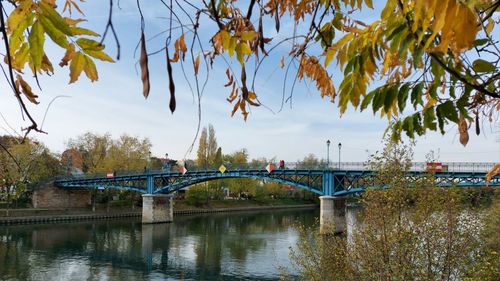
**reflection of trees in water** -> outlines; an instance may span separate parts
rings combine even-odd
[[[272,212],[216,214],[193,216],[177,216],[173,224],[142,225],[138,220],[130,221],[114,221],[86,222],[66,224],[12,226],[0,229],[0,276],[8,276],[18,279],[29,279],[30,273],[43,268],[58,268],[58,263],[69,259],[82,261],[90,280],[98,280],[100,275],[113,276],[113,279],[120,280],[119,275],[128,280],[130,272],[143,273],[154,271],[179,279],[182,275],[187,278],[209,279],[218,276],[222,273],[222,260],[230,260],[239,264],[245,264],[250,254],[266,248],[270,234],[286,231],[296,219],[305,224],[312,224],[314,217],[312,213],[294,210],[282,210]],[[192,262],[184,257],[191,247],[193,252]],[[141,279],[146,277],[140,274],[134,277]]]

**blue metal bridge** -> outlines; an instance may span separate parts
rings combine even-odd
[[[287,165],[286,168],[269,171],[261,168],[246,169],[232,168],[223,172],[216,170],[199,170],[189,171],[185,173],[168,171],[150,171],[138,174],[113,175],[112,177],[100,176],[86,178],[80,177],[75,177],[55,180],[55,185],[62,188],[109,188],[130,190],[146,194],[168,194],[199,183],[213,180],[235,178],[249,178],[264,181],[273,181],[305,189],[320,195],[339,196],[363,192],[367,188],[376,188],[381,187],[374,171],[363,169],[350,169],[339,164],[340,169],[329,167],[318,167],[304,168],[297,165]],[[454,186],[463,187],[486,187],[486,169],[476,169],[472,171],[456,171],[452,169],[445,172],[432,173],[437,186],[448,187]],[[416,181],[429,173],[424,170],[413,169],[405,174],[410,183]],[[489,186],[500,186],[500,176],[498,175],[490,180]]]

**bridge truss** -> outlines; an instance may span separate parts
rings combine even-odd
[[[249,170],[232,170],[222,173],[216,170],[188,172],[184,174],[177,172],[149,172],[141,174],[122,175],[109,178],[104,177],[84,178],[73,178],[59,179],[54,182],[56,186],[63,188],[109,188],[130,190],[146,194],[168,194],[202,182],[220,179],[239,178],[249,178],[263,181],[273,181],[305,189],[320,195],[338,196],[362,192],[367,188],[381,188],[375,172],[363,170],[302,169],[280,169],[271,171],[256,169]],[[448,187],[452,186],[465,187],[486,187],[486,172],[443,172],[433,174],[437,186]],[[412,171],[405,174],[410,183],[415,182],[428,173],[421,171]],[[500,186],[500,175],[491,179],[489,186]]]

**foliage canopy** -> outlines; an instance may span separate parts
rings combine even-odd
[[[425,134],[427,130],[445,132],[445,125],[452,122],[458,126],[461,144],[467,145],[471,124],[479,135],[482,120],[493,121],[497,116],[500,105],[500,54],[496,29],[500,0],[413,0],[407,1],[389,0],[375,8],[372,0],[256,0],[247,1],[227,0],[196,2],[189,1],[161,2],[169,19],[165,27],[166,40],[163,50],[148,53],[144,31],[147,25],[141,9],[141,2],[137,1],[142,31],[139,37],[141,76],[143,84],[143,95],[147,98],[150,88],[148,58],[150,54],[164,51],[168,73],[171,111],[176,110],[175,83],[172,73],[176,63],[184,63],[190,59],[194,80],[186,80],[201,98],[213,61],[218,60],[227,64],[226,72],[228,81],[224,86],[229,88],[228,101],[233,104],[232,115],[239,110],[246,121],[250,107],[260,105],[254,82],[265,59],[273,57],[282,57],[281,64],[285,71],[285,85],[291,84],[291,96],[296,81],[307,79],[313,83],[321,95],[338,104],[341,114],[350,106],[362,111],[370,107],[373,113],[388,118],[393,139],[398,140],[403,132],[410,138]],[[103,42],[109,29],[115,37],[119,53],[119,43],[112,22],[113,0],[109,2],[110,13],[105,33],[99,42],[93,39],[98,33],[79,26],[83,19],[73,17],[72,10],[82,13],[76,0],[11,0],[12,8],[7,19],[0,17],[5,50],[4,62],[9,66],[9,81],[19,101],[23,104],[23,98],[37,104],[37,97],[24,77],[28,67],[34,75],[55,72],[50,59],[45,52],[45,39],[49,38],[66,52],[60,63],[61,68],[69,64],[70,83],[75,82],[83,72],[92,81],[99,79],[94,60],[114,61],[104,51]],[[214,27],[212,33],[200,35],[200,25]],[[381,14],[370,22],[363,21],[374,9]],[[39,129],[24,105],[23,109],[33,123],[26,131]],[[293,31],[282,27],[283,23],[293,24]],[[289,77],[295,66],[295,79]],[[198,80],[201,74],[205,74],[204,82]],[[237,58],[235,63],[230,62],[232,57]],[[56,3],[61,3],[62,8],[57,8]]]

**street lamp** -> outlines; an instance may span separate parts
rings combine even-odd
[[[329,147],[331,143],[330,140],[327,140],[326,145],[327,143],[327,168],[329,165]]]
[[[338,167],[340,171],[340,163],[341,159],[340,161],[341,157],[341,149],[342,145],[339,141],[338,145],[339,153],[339,162]]]

